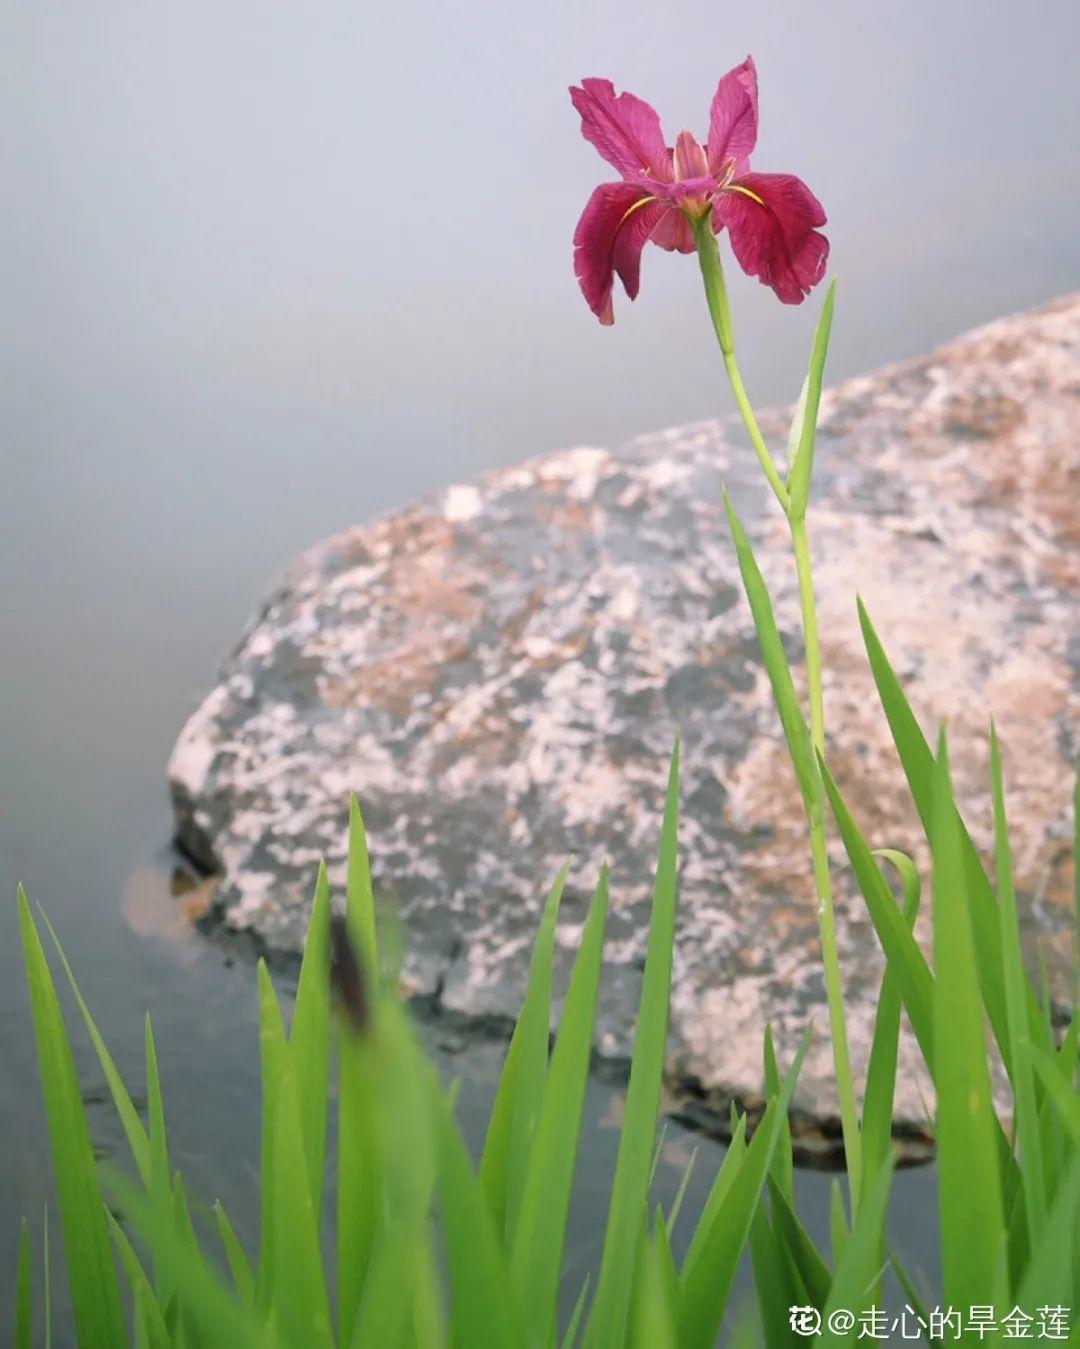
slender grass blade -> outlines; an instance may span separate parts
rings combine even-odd
[[[989,1280],[1006,1233],[1003,1216],[996,1119],[993,1111],[983,1014],[976,970],[974,941],[961,848],[960,823],[953,799],[945,740],[942,736],[934,769],[932,835],[933,860],[934,994],[939,1198],[944,1292],[950,1304],[966,1307],[986,1303],[993,1293]]]
[[[634,1320],[635,1324],[634,1346],[638,1349],[678,1349],[676,1309],[671,1305],[656,1250],[651,1243],[646,1243],[642,1277],[638,1285]]]
[[[1020,1168],[1029,1241],[1032,1250],[1038,1245],[1046,1224],[1047,1200],[1035,1084],[1029,1050],[1026,991],[1029,987],[1021,960],[1021,942],[1012,870],[1012,858],[1008,831],[1000,750],[995,727],[991,723],[990,746],[996,870],[998,890],[1001,942],[1016,1124],[1020,1142]]]
[[[807,1294],[816,1307],[824,1307],[832,1282],[832,1273],[798,1218],[791,1198],[770,1177],[769,1186],[772,1203],[773,1224],[778,1240],[782,1240],[793,1261]]]
[[[74,1319],[80,1346],[122,1346],[128,1343],[117,1278],[102,1202],[98,1175],[74,1063],[56,992],[26,897],[20,886],[18,904],[22,945],[58,1195]]]
[[[590,1276],[587,1274],[584,1280],[573,1310],[566,1332],[561,1343],[561,1349],[575,1349],[578,1342],[578,1336],[581,1326],[590,1286]]]
[[[863,605],[858,601],[859,619],[874,678],[911,795],[931,847],[934,761],[933,755]],[[959,820],[961,859],[971,912],[980,991],[1006,1068],[1011,1072],[998,906],[981,860],[963,823]],[[1030,992],[1027,1011],[1032,1039],[1045,1043],[1038,1034],[1040,1019],[1037,999]]]
[[[869,847],[854,820],[826,765],[822,763],[822,774],[826,791],[846,852],[887,960],[906,1008],[912,1028],[930,1072],[934,1073],[933,987],[934,977],[895,901]]]
[[[680,1337],[685,1349],[711,1349],[721,1324],[735,1271],[748,1237],[753,1216],[759,1200],[809,1041],[809,1033],[804,1039],[778,1097],[768,1105],[728,1191],[704,1234],[695,1260],[691,1262],[689,1254],[680,1278]]]
[[[525,1175],[547,1077],[551,1014],[551,982],[556,923],[570,863],[563,865],[549,892],[536,936],[524,1003],[507,1052],[490,1118],[478,1175],[490,1210],[507,1247],[512,1247]]]
[[[1029,1051],[1034,1069],[1040,1078],[1047,1093],[1049,1100],[1071,1138],[1074,1146],[1080,1145],[1080,1100],[1070,1080],[1062,1071],[1056,1060],[1035,1045],[1029,1045]]]
[[[680,744],[676,741],[671,759],[644,970],[626,1102],[595,1300],[584,1342],[593,1347],[620,1344],[625,1339],[628,1302],[626,1291],[632,1280],[636,1256],[635,1228],[647,1208],[652,1158],[657,1130],[667,1034],[677,888]]]
[[[816,328],[806,382],[796,450],[788,478],[791,518],[798,521],[805,517],[811,485],[816,434],[825,363],[827,356],[835,303],[835,278],[829,285]]]
[[[867,1074],[862,1125],[864,1173],[868,1182],[891,1153],[892,1124],[902,1000],[899,978],[889,964],[882,978]],[[912,860],[901,852],[883,848],[874,855],[890,862],[900,874],[903,891],[903,920],[909,932],[913,931],[920,904],[921,888],[919,873]]]
[[[99,1031],[75,979],[73,971],[49,918],[42,911],[41,916],[59,957],[68,982],[96,1053],[136,1166],[143,1183],[149,1189],[150,1179],[150,1157],[148,1136],[116,1065]]]
[[[280,1084],[287,1065],[288,1049],[283,1018],[265,961],[260,960],[257,969],[262,1097],[260,1260],[256,1286],[256,1306],[267,1312],[273,1299],[275,1279],[275,1248],[277,1203],[276,1132],[279,1116]]]
[[[215,1201],[213,1208],[219,1236],[229,1267],[237,1295],[244,1304],[253,1305],[255,1292],[254,1276],[248,1258],[220,1201]]]
[[[17,1261],[13,1342],[14,1349],[31,1349],[32,1337],[32,1309],[31,1266],[29,1228],[24,1218],[21,1227]]]
[[[838,1264],[825,1310],[826,1325],[830,1314],[841,1308],[854,1311],[864,1308],[878,1283],[881,1266],[881,1253],[884,1247],[884,1228],[893,1170],[892,1159],[888,1158],[865,1191],[857,1218]],[[857,1316],[855,1324],[848,1335],[824,1330],[819,1338],[819,1343],[834,1346],[853,1344],[860,1335],[860,1323]]]
[[[471,1168],[465,1145],[444,1101],[436,1089],[432,1094],[432,1111],[437,1123],[437,1164],[446,1257],[451,1289],[451,1322],[454,1344],[462,1346],[483,1344],[494,1349],[517,1349],[526,1341],[516,1312],[509,1275],[489,1208]]]
[[[148,1244],[167,1247],[169,1261],[176,1272],[178,1296],[184,1310],[184,1322],[195,1325],[197,1337],[188,1349],[203,1345],[228,1345],[230,1349],[270,1349],[278,1342],[251,1310],[243,1307],[204,1258],[175,1214],[163,1224],[146,1193],[113,1168],[108,1175],[110,1193]]]
[[[320,862],[298,985],[290,1035],[289,1054],[293,1066],[310,1190],[317,1226],[321,1212],[324,1183],[329,1068],[330,1014],[329,963],[330,890],[325,865]]]
[[[146,1015],[144,1031],[150,1154],[150,1199],[159,1217],[161,1227],[166,1226],[173,1211],[173,1196],[162,1095],[151,1018]],[[153,1248],[154,1292],[159,1304],[166,1307],[173,1294],[176,1282],[169,1266],[166,1249]]]
[[[278,1082],[276,1120],[274,1134],[274,1230],[273,1245],[275,1265],[273,1306],[276,1322],[291,1342],[313,1346],[332,1346],[333,1340],[328,1299],[319,1242],[319,1229],[306,1166],[297,1164],[305,1155],[305,1143],[295,1064],[287,1060]]]
[[[339,1073],[337,1183],[337,1287],[339,1344],[347,1345],[356,1320],[378,1230],[382,1190],[380,1150],[375,1112],[370,1108],[375,1086],[372,1053],[360,1038],[343,1028],[340,1042]],[[377,1002],[379,987],[379,960],[373,890],[365,829],[357,799],[351,795],[346,905],[346,920],[349,936],[367,970],[368,995]]]
[[[552,1057],[530,1157],[511,1260],[511,1272],[523,1319],[542,1345],[554,1334],[553,1320],[593,1037],[608,899],[608,875],[604,867],[590,908],[573,970]]]
[[[1031,1261],[1020,1282],[1018,1303],[1025,1307],[1056,1306],[1075,1307],[1077,1284],[1080,1280],[1080,1242],[1077,1235],[1080,1224],[1080,1153],[1075,1153],[1053,1199],[1046,1226],[1037,1245],[1033,1247]]]
[[[138,1307],[144,1337],[150,1349],[172,1349],[172,1342],[161,1307],[137,1254],[123,1230],[113,1216],[106,1210],[110,1231],[134,1300]]]

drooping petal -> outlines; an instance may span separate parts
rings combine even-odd
[[[671,153],[666,146],[657,113],[650,105],[629,93],[616,96],[613,84],[605,79],[587,78],[580,87],[570,87],[571,100],[581,117],[582,134],[627,181],[640,181],[644,175],[663,181],[671,181]]]
[[[704,147],[700,143],[688,130],[682,130],[677,138],[674,150],[674,172],[677,180],[686,180],[709,177],[709,168]]]
[[[681,210],[676,209],[663,212],[651,235],[651,242],[668,251],[677,251],[688,254],[696,252],[696,247],[690,223]]]
[[[729,162],[733,160],[736,175],[743,174],[748,166],[748,159],[756,143],[758,124],[758,98],[756,66],[749,55],[744,62],[727,73],[720,81],[712,102],[707,150],[709,167],[713,173],[721,174]]]
[[[635,299],[639,288],[641,251],[667,207],[633,184],[621,182],[600,185],[592,194],[579,220],[574,236],[574,270],[586,302],[603,325],[613,323],[612,289],[615,273],[619,276],[630,299]]]
[[[717,196],[714,211],[715,227],[727,226],[735,256],[743,270],[772,288],[783,303],[799,304],[824,275],[829,251],[829,241],[815,229],[827,222],[821,204],[800,179],[788,174],[746,174]]]

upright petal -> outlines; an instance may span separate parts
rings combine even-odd
[[[718,195],[713,212],[716,227],[727,226],[735,256],[743,270],[772,288],[784,303],[799,304],[824,275],[829,251],[828,240],[814,228],[826,223],[826,215],[817,199],[799,178],[787,174],[746,174]]]
[[[748,166],[748,159],[756,143],[758,124],[758,98],[756,66],[749,55],[742,64],[734,68],[721,79],[711,105],[710,126],[707,148],[709,166],[713,173],[720,174],[730,161],[734,161],[736,174],[742,174]]]
[[[671,181],[671,154],[665,144],[657,112],[649,105],[628,92],[616,96],[612,82],[601,78],[583,79],[581,87],[570,87],[571,100],[581,117],[582,134],[627,181],[640,181],[644,175],[663,181]]]
[[[641,250],[667,208],[632,183],[601,184],[592,194],[581,216],[574,234],[574,271],[585,299],[602,324],[613,323],[612,294],[614,275],[618,274],[630,299],[635,299],[639,288]]]
[[[677,180],[688,180],[708,177],[710,173],[705,151],[698,140],[686,129],[678,134],[674,150],[674,172]]]

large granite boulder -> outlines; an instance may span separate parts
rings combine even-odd
[[[798,604],[786,533],[737,421],[727,418],[645,436],[617,450],[578,448],[485,475],[325,541],[296,560],[269,594],[178,742],[169,768],[180,841],[193,858],[222,876],[216,897],[224,921],[288,952],[301,948],[317,860],[342,882],[348,791],[363,804],[378,885],[404,920],[407,982],[441,1011],[481,1024],[517,1013],[544,889],[565,857],[577,859],[563,911],[560,958],[567,968],[601,861],[613,863],[613,894],[597,1051],[617,1061],[629,1052],[665,776],[676,727],[685,738],[681,884],[669,1062],[671,1086],[720,1119],[731,1096],[751,1102],[760,1090],[760,1035],[770,1020],[787,1054],[808,1020],[827,1026],[805,828],[720,504],[726,483],[756,545],[793,661],[800,660]],[[864,655],[853,602],[860,591],[928,732],[948,718],[959,795],[977,842],[988,841],[987,714],[993,710],[1004,743],[1024,922],[1064,996],[1070,926],[1070,795],[1080,701],[1080,296],[987,326],[930,355],[847,382],[824,397],[811,528],[819,592],[831,765],[872,842],[924,854]],[[837,849],[837,918],[855,1064],[865,1066],[881,970],[875,938]],[[829,1039],[817,1036],[798,1094],[805,1115],[826,1123],[835,1117]],[[917,1130],[926,1113],[916,1048],[904,1039],[897,1116]],[[787,413],[762,418],[768,439],[783,444]]]

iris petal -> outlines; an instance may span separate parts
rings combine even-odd
[[[790,174],[748,174],[741,177],[715,199],[714,224],[727,227],[736,259],[745,272],[762,280],[784,303],[799,304],[824,275],[829,251],[828,240],[815,229],[827,221],[820,203],[801,180]]]
[[[737,175],[743,173],[748,166],[747,161],[756,144],[758,124],[758,98],[756,66],[749,55],[744,62],[727,73],[720,81],[711,105],[710,126],[707,148],[709,167],[714,174],[721,174],[732,161]]]
[[[666,182],[672,179],[671,153],[666,146],[657,113],[649,104],[629,93],[616,96],[614,86],[608,79],[589,78],[582,81],[582,86],[570,88],[571,99],[581,118],[582,134],[627,181],[641,181],[644,174]]]
[[[615,274],[619,276],[630,299],[635,299],[639,288],[641,251],[668,207],[634,184],[621,182],[600,185],[592,194],[579,220],[574,237],[574,269],[586,302],[603,325],[613,323],[612,293]]]

